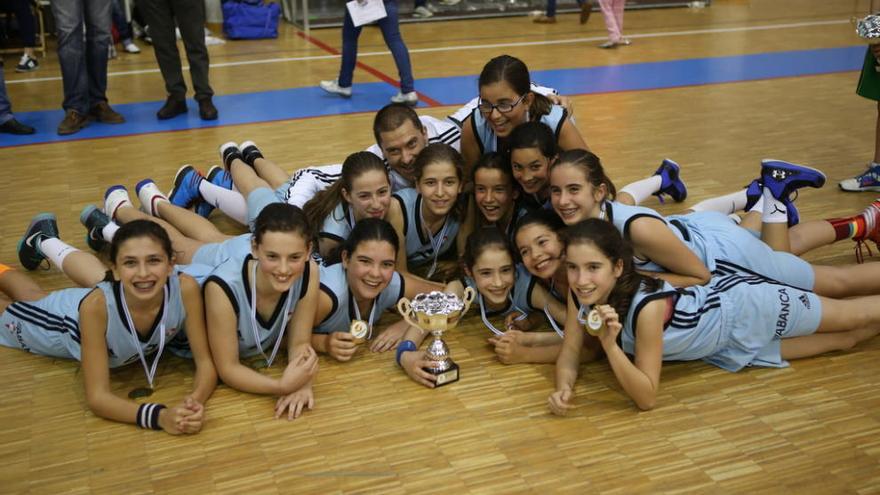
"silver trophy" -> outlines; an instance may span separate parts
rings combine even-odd
[[[459,377],[459,366],[451,360],[448,346],[442,339],[443,332],[454,328],[469,308],[475,297],[475,291],[469,287],[465,289],[463,300],[454,294],[436,291],[419,294],[411,301],[405,297],[398,301],[398,310],[406,321],[411,325],[432,333],[435,339],[426,347],[425,358],[431,363],[425,370],[434,375],[436,385],[439,386],[457,381]]]

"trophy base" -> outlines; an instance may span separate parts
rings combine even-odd
[[[459,380],[459,367],[456,363],[452,363],[450,367],[443,371],[427,368],[423,369],[435,376],[435,386],[438,387],[455,382]]]

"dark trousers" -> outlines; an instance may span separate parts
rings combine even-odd
[[[34,14],[32,11],[32,4],[30,0],[8,0],[6,4],[15,15],[18,22],[19,33],[24,47],[36,47],[36,22]],[[0,2],[1,6],[5,2]]]
[[[179,27],[188,59],[196,100],[207,99],[213,95],[208,76],[209,60],[204,34],[205,14],[203,0],[139,0],[139,7],[149,27],[149,34],[152,38],[154,50],[166,87],[166,91],[170,97],[183,100],[186,96],[187,89],[182,72],[182,67],[176,41],[175,26]]]

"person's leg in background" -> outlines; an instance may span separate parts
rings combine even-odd
[[[218,118],[218,112],[212,102],[213,91],[209,82],[209,56],[205,41],[205,25],[206,21],[205,6],[203,0],[172,0],[171,6],[181,34],[190,68],[191,79],[194,87],[195,99],[198,103],[200,116],[204,120],[214,120]]]
[[[387,15],[386,17],[378,21],[385,42],[391,52],[398,70],[400,81],[400,92],[391,98],[391,102],[415,105],[419,100],[414,88],[414,80],[409,53],[399,28],[398,5],[397,0],[386,0],[384,3]]]
[[[174,13],[171,0],[140,0],[139,7],[149,27],[149,34],[152,39],[155,54],[165,85],[167,96],[166,102],[157,113],[157,118],[161,120],[169,119],[187,112],[186,100],[187,88],[182,72],[182,67],[176,39]]]
[[[615,11],[615,6],[616,0],[598,0],[601,9],[608,34],[608,41],[605,42],[599,45],[600,48],[615,48],[620,44],[621,38],[621,32],[617,22]]]
[[[112,0],[112,20],[117,29],[124,51],[135,54],[140,52],[140,48],[134,42],[133,32],[130,24],[126,18],[123,0]]]
[[[39,66],[38,61],[35,56],[36,40],[36,20],[33,14],[31,0],[11,0],[11,7],[17,20],[20,34],[24,48],[24,52],[19,62],[16,67],[16,72],[28,72],[36,70]]]
[[[36,132],[34,128],[17,121],[12,111],[11,103],[8,97],[5,84],[5,77],[3,73],[3,66],[2,59],[0,59],[0,133],[5,133],[21,135],[32,134]]]
[[[354,26],[351,16],[346,9],[342,32],[342,51],[341,64],[339,74],[337,80],[321,80],[319,86],[326,91],[346,97],[350,97],[352,93],[353,73],[357,59],[358,39],[362,28]]]

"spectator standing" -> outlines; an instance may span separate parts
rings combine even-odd
[[[168,95],[166,102],[156,115],[162,121],[187,112],[186,97],[187,87],[183,77],[175,30],[178,26],[183,41],[189,66],[200,117],[204,120],[214,120],[218,118],[218,112],[212,101],[213,91],[209,82],[209,60],[204,31],[206,16],[203,0],[139,0],[139,7],[147,23],[154,50],[165,84]]]
[[[3,70],[2,60],[0,60],[0,133],[5,133],[23,135],[35,133],[35,129],[16,120],[11,108],[11,104],[7,95]]]
[[[599,48],[608,49],[615,48],[621,45],[630,45],[630,40],[622,36],[623,28],[623,20],[625,4],[625,0],[598,0],[601,9],[608,34],[608,40],[599,45]]]
[[[125,122],[125,118],[110,107],[106,98],[108,53],[111,40],[111,0],[52,0],[51,7],[55,20],[58,42],[58,54],[62,75],[64,91],[63,107],[66,115],[57,128],[58,135],[69,135],[77,132],[87,125],[90,118],[107,124],[120,124]],[[83,26],[85,26],[85,36],[83,36]]]

